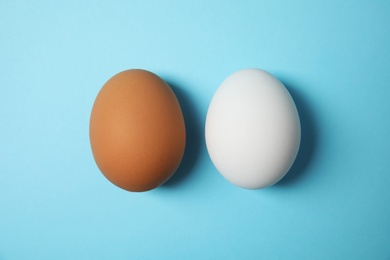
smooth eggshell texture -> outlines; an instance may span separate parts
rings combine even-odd
[[[116,185],[128,191],[146,191],[157,187],[169,179],[177,169],[183,156],[186,140],[185,125],[181,109],[177,99],[170,87],[158,76],[145,70],[126,70],[112,77],[102,88],[97,96],[91,113],[90,124],[90,139],[93,155],[99,168],[106,178]]]
[[[274,184],[284,177],[294,162],[300,145],[300,123],[298,113],[294,101],[282,83],[270,74],[262,70],[256,69],[246,69],[234,73],[224,81],[216,92],[210,104],[207,116],[205,133],[207,148],[212,161],[221,174],[229,181],[238,186],[249,189],[257,189],[266,187]]]

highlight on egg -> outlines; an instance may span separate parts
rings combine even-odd
[[[92,152],[97,165],[100,170],[107,179],[120,188],[130,191],[139,192],[153,189],[164,183],[174,174],[180,163],[184,153],[186,140],[185,123],[180,105],[174,93],[167,83],[156,75],[146,70],[134,69],[120,72],[107,81],[98,93],[91,112],[89,133]]]
[[[218,171],[230,182],[240,187],[248,189],[258,189],[267,187],[274,184],[284,177],[291,167],[297,155],[300,144],[301,132],[299,116],[294,101],[285,86],[276,78],[266,71],[258,69],[245,69],[234,73],[224,80],[212,98],[207,114],[205,130],[206,146],[211,159]]]

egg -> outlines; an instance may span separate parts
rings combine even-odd
[[[211,159],[218,171],[230,182],[240,187],[248,189],[258,189],[267,187],[274,184],[284,177],[292,165],[297,155],[299,149],[301,132],[299,116],[294,102],[288,91],[280,81],[266,71],[258,69],[244,69],[234,73],[224,80],[214,95],[208,109],[205,128],[206,146]]]
[[[174,93],[167,83],[156,75],[145,70],[134,69],[120,72],[107,81],[98,93],[91,112],[89,133],[92,152],[97,165],[100,170],[107,179],[117,186],[128,191],[139,192],[154,189],[169,179],[177,169],[182,159],[185,147],[186,139],[185,124],[180,105]]]

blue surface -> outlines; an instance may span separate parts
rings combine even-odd
[[[328,1],[97,1],[0,1],[0,259],[314,259],[390,259],[390,101],[390,1],[335,1]],[[88,135],[89,114],[95,97],[101,87],[112,75],[129,68],[141,68],[153,71],[170,83],[180,100],[187,121],[188,145],[183,163],[175,177],[162,187],[146,193],[128,193],[109,183],[98,170],[91,154]],[[303,135],[302,147],[293,169],[279,184],[263,190],[249,191],[235,187],[220,176],[209,159],[205,146],[203,128],[208,105],[219,84],[233,71],[251,67],[266,69],[281,79],[292,93],[301,115]]]

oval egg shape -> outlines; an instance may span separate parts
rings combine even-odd
[[[227,78],[220,86],[213,97],[208,110],[205,129],[206,146],[211,159],[218,171],[230,182],[240,187],[250,189],[260,189],[274,184],[284,177],[292,165],[299,150],[301,129],[298,113],[294,102],[288,91],[280,81],[267,72],[259,69],[245,69],[234,73]]]
[[[98,167],[105,177],[114,184],[125,190],[138,192],[150,190],[162,184],[172,176],[178,167],[182,159],[186,141],[185,124],[180,105],[172,89],[159,76],[144,70],[135,69],[121,72],[109,79],[98,93],[92,109],[90,120],[90,141],[93,155]]]

